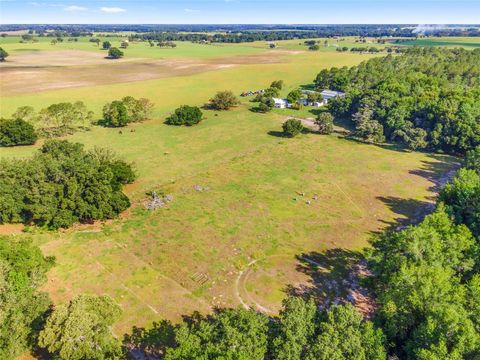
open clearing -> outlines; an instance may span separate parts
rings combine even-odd
[[[454,159],[447,156],[408,152],[389,146],[372,146],[348,140],[338,135],[322,136],[311,133],[292,139],[278,137],[282,122],[289,116],[312,117],[306,108],[300,112],[276,110],[268,114],[252,113],[247,99],[236,109],[226,112],[205,111],[205,121],[191,129],[163,125],[166,115],[182,104],[201,105],[218,90],[230,89],[237,93],[267,86],[272,80],[283,79],[286,83],[284,94],[296,87],[308,84],[323,67],[356,65],[372,55],[338,53],[328,47],[318,52],[298,52],[298,42],[279,43],[280,50],[270,52],[259,48],[259,43],[216,47],[183,44],[160,60],[159,49],[133,43],[127,50],[126,62],[112,64],[67,64],[50,68],[44,63],[37,71],[52,75],[42,78],[45,83],[85,81],[89,83],[55,90],[47,86],[36,90],[5,88],[9,70],[1,73],[0,116],[9,116],[18,106],[30,105],[38,109],[56,102],[82,100],[98,117],[105,102],[125,96],[147,97],[155,103],[153,119],[122,130],[96,127],[67,137],[72,141],[84,143],[86,147],[108,146],[126,160],[134,162],[139,180],[124,189],[135,205],[118,219],[93,226],[78,226],[66,231],[52,232],[36,231],[27,235],[40,245],[45,254],[56,256],[57,264],[50,272],[46,288],[57,303],[83,292],[110,295],[123,307],[123,315],[115,330],[119,334],[163,318],[177,320],[195,310],[209,312],[213,306],[238,306],[244,303],[275,312],[286,292],[311,287],[328,275],[306,269],[302,256],[323,264],[332,278],[337,276],[335,263],[341,259],[328,250],[354,251],[363,248],[373,233],[413,214],[418,207],[431,205],[436,187],[450,169],[456,166]],[[142,202],[150,190],[173,195],[174,200],[165,208],[152,212],[143,209]],[[0,149],[0,158],[19,158],[30,156],[40,145]],[[85,42],[62,45],[58,49],[104,53]],[[11,53],[22,53],[21,46],[46,51],[49,44],[42,42],[37,44],[7,44]],[[18,232],[18,227],[2,227],[2,232]],[[196,185],[207,187],[208,191],[196,191]],[[35,76],[26,82],[36,83]]]

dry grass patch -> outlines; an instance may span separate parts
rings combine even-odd
[[[19,53],[14,53],[8,61],[0,65],[0,75],[2,79],[0,86],[1,92],[6,95],[11,95],[69,88],[93,86],[183,76],[187,76],[204,72],[225,69],[240,65],[263,64],[273,64],[287,61],[287,57],[298,53],[290,51],[279,51],[248,55],[223,57],[211,59],[172,59],[164,60],[129,58],[113,60],[105,59],[105,52],[94,52],[75,50],[66,50],[64,51],[39,51]]]

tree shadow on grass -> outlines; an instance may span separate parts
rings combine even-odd
[[[300,90],[304,90],[315,91],[316,89],[315,84],[311,83],[309,84],[304,84],[299,86]]]
[[[131,334],[124,334],[123,345],[130,358],[136,359],[151,360],[163,358],[167,349],[175,345],[175,327],[169,320],[162,320],[158,322],[154,322],[151,328],[147,330],[146,328],[133,327]]]
[[[461,167],[461,163],[455,158],[449,156],[438,154],[430,154],[429,157],[437,161],[422,161],[422,168],[409,171],[409,173],[425,178],[433,184],[429,189],[431,191],[436,192],[440,191],[447,182],[451,180],[457,171]]]
[[[376,198],[381,201],[394,213],[400,216],[391,221],[379,220],[383,223],[388,225],[387,230],[398,230],[410,225],[418,224],[429,214],[435,210],[435,202],[424,201],[415,199],[405,199],[397,197],[380,197],[382,196]],[[373,234],[377,234],[384,231],[383,230],[379,232],[372,232]]]
[[[287,138],[282,131],[268,131],[268,135],[276,137],[285,138]]]
[[[360,252],[338,248],[326,250],[324,253],[316,252],[303,253],[297,256],[299,263],[296,270],[304,274],[308,275],[310,281],[306,284],[298,285],[289,285],[286,290],[287,294],[304,298],[309,298],[313,297],[316,303],[326,307],[330,304],[337,304],[346,301],[348,284],[351,272],[353,266],[363,260],[363,256]]]

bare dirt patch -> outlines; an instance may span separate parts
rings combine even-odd
[[[104,58],[104,53],[77,51],[45,51],[12,56],[12,60],[0,66],[0,91],[4,96],[67,88],[91,86],[138,81],[177,76],[186,76],[203,72],[225,69],[240,65],[255,64],[269,64],[283,62],[291,52],[285,51],[268,52],[254,55],[226,57],[211,59],[171,59],[167,60],[145,59],[132,59],[108,60]]]
[[[13,235],[20,234],[23,232],[24,226],[23,224],[0,224],[0,235]]]

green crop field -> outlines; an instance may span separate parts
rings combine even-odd
[[[435,46],[450,47],[454,47],[475,48],[480,47],[480,38],[472,37],[431,37],[427,38],[422,38],[411,40],[405,39],[400,43],[401,45],[420,46]]]
[[[193,311],[209,312],[213,307],[249,305],[271,312],[277,311],[288,285],[308,284],[310,278],[296,271],[299,257],[335,248],[358,250],[365,246],[373,233],[394,223],[399,219],[418,216],[418,206],[431,204],[435,187],[455,165],[455,158],[419,152],[407,152],[392,146],[373,146],[349,140],[338,134],[326,136],[310,133],[291,139],[278,137],[283,121],[295,112],[278,110],[265,115],[252,112],[247,98],[235,109],[223,112],[205,111],[205,121],[189,129],[164,125],[165,117],[181,104],[202,105],[218,90],[242,91],[267,87],[274,80],[283,79],[286,84],[283,94],[301,85],[308,85],[322,68],[354,65],[374,55],[338,53],[328,46],[317,52],[309,52],[297,41],[279,42],[277,50],[268,50],[265,43],[225,45],[207,45],[179,43],[176,49],[151,48],[144,43],[132,43],[126,51],[126,58],[118,62],[103,59],[103,52],[84,38],[78,42],[51,45],[46,38],[37,43],[21,44],[6,37],[0,43],[10,54],[7,63],[0,65],[1,83],[0,116],[9,117],[18,106],[31,105],[38,110],[53,103],[82,100],[99,118],[104,103],[129,95],[148,98],[155,103],[152,119],[121,130],[94,126],[89,131],[79,132],[65,138],[85,144],[87,148],[102,146],[111,148],[122,158],[134,163],[139,179],[124,189],[134,204],[121,218],[101,224],[84,225],[57,232],[28,229],[26,236],[31,237],[45,253],[56,257],[56,265],[49,273],[47,289],[56,303],[64,301],[79,293],[109,294],[123,307],[123,315],[115,330],[119,336],[135,325],[142,326],[163,318],[177,320]],[[145,210],[143,204],[151,190],[173,196],[173,201],[164,208],[154,211]],[[30,157],[40,144],[33,146],[0,149],[0,159]],[[12,227],[0,226],[1,233],[11,232]],[[314,116],[304,109],[298,116]],[[20,81],[22,72],[27,72],[28,80]],[[6,76],[16,82],[7,85]],[[140,76],[141,71],[148,73],[146,79]],[[276,281],[267,281],[273,273]],[[49,67],[53,59],[59,63]]]

